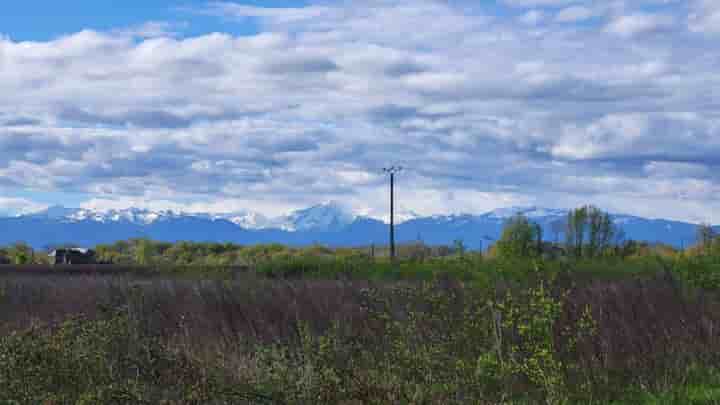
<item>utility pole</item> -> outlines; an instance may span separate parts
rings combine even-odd
[[[397,166],[393,166],[389,168],[383,168],[384,173],[389,173],[390,177],[390,253],[391,261],[395,262],[396,256],[395,244],[394,225],[394,180],[395,174],[401,172],[403,167]]]

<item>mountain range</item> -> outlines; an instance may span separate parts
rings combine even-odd
[[[371,244],[384,245],[388,240],[388,226],[384,221],[355,214],[335,201],[295,211],[277,218],[269,218],[261,214],[248,211],[221,214],[156,211],[134,208],[119,210],[100,211],[56,206],[31,214],[0,218],[0,246],[23,241],[37,248],[68,243],[89,246],[142,237],[171,242],[179,241],[230,242],[242,244],[277,243],[300,246],[318,243],[330,246],[367,246]],[[430,245],[450,244],[460,239],[470,250],[486,247],[500,237],[504,222],[515,214],[522,214],[542,226],[545,240],[562,240],[561,224],[567,214],[568,210],[533,207],[511,207],[499,209],[478,215],[464,214],[422,216],[409,212],[401,212],[396,227],[396,239],[399,243],[420,240]],[[627,239],[664,243],[679,247],[695,243],[697,224],[661,219],[651,219],[621,214],[612,214],[613,220],[623,231]]]

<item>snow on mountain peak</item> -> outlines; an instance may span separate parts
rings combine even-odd
[[[332,201],[327,203],[316,205],[312,207],[295,211],[274,221],[274,226],[287,231],[301,231],[315,229],[328,230],[333,229],[337,229],[350,224],[358,217],[355,214],[338,202]]]
[[[30,214],[29,216],[36,217],[41,217],[51,219],[62,219],[74,214],[79,210],[72,208],[67,208],[63,206],[59,205],[54,205],[42,211]]]
[[[568,211],[560,209],[549,209],[532,206],[523,207],[521,206],[513,206],[515,207],[499,208],[482,215],[490,218],[503,219],[507,219],[517,215],[523,215],[528,218],[557,217],[566,215]]]
[[[263,229],[271,227],[272,223],[267,217],[259,213],[248,211],[240,211],[238,212],[223,214],[216,214],[211,216],[211,218],[216,220],[220,219],[229,221],[245,229]]]
[[[271,219],[259,213],[244,210],[237,212],[219,214],[174,212],[169,210],[165,211],[154,211],[140,208],[114,209],[102,211],[83,208],[67,208],[60,206],[51,207],[46,210],[32,215],[34,217],[71,222],[91,221],[104,223],[121,222],[127,222],[140,225],[149,225],[165,219],[184,217],[199,217],[214,220],[226,220],[246,229],[260,229],[275,228],[293,231],[338,229],[353,222],[357,216],[340,203],[332,201],[296,211],[282,217]]]
[[[92,221],[104,223],[115,222],[128,222],[147,225],[164,218],[175,217],[183,214],[167,211],[151,211],[146,209],[132,208],[117,210],[112,210],[102,211],[83,208],[67,208],[59,205],[50,207],[48,209],[29,215],[31,217],[72,222]]]
[[[108,222],[127,222],[148,225],[162,219],[182,215],[169,211],[153,211],[145,209],[135,208],[128,208],[128,209],[101,211],[97,211],[88,209],[79,209],[65,217],[72,221],[93,221],[105,223]]]
[[[67,208],[60,206],[54,206],[31,216],[70,222],[92,221],[104,223],[125,222],[140,225],[148,225],[165,220],[184,217],[193,217],[229,221],[242,228],[256,230],[273,228],[292,232],[334,230],[340,229],[352,223],[360,216],[348,207],[335,200],[307,208],[294,211],[284,216],[269,218],[259,213],[245,210],[227,213],[190,213],[170,211],[156,211],[140,208],[114,209],[103,211],[81,208]],[[448,223],[468,223],[480,218],[495,220],[503,220],[519,214],[536,219],[566,216],[567,210],[531,207],[513,207],[497,209],[479,216],[470,214],[454,214],[429,216],[437,222]],[[395,223],[399,224],[412,220],[425,217],[413,211],[400,207],[395,213]],[[389,223],[389,214],[377,219]]]
[[[412,220],[416,219],[421,218],[421,215],[411,210],[399,210],[401,211],[395,213],[394,218],[396,224],[400,224]],[[386,222],[389,222],[389,218],[388,216],[388,221]]]

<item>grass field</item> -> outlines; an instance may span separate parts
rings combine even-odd
[[[720,303],[712,263],[675,263],[668,268],[658,263],[578,263],[574,266],[537,263],[464,262],[436,265],[435,272],[408,262],[384,277],[348,272],[331,280],[327,270],[310,269],[308,277],[279,277],[278,270],[232,272],[217,268],[215,280],[201,276],[211,270],[196,268],[196,277],[177,277],[192,271],[127,268],[74,268],[0,267],[0,403],[104,404],[109,403],[219,403],[356,404],[630,403],[651,404],[720,403]]]

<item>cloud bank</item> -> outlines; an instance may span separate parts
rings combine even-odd
[[[0,191],[82,192],[93,195],[92,206],[131,204],[216,210],[253,209],[269,214],[327,200],[342,200],[371,215],[382,216],[386,212],[384,166],[400,163],[409,169],[398,179],[400,205],[420,213],[475,212],[524,202],[561,208],[587,202],[624,212],[688,220],[720,222],[720,113],[720,57],[716,51],[719,8],[713,0],[685,2],[659,1],[504,0],[507,10],[499,14],[461,2],[372,0],[368,2],[318,3],[296,8],[263,8],[228,2],[211,2],[188,13],[212,15],[238,25],[251,18],[261,28],[255,35],[235,36],[219,32],[185,38],[181,24],[160,22],[103,32],[86,30],[45,42],[19,42],[6,35],[0,43]],[[0,206],[10,210],[18,201],[3,199]]]

